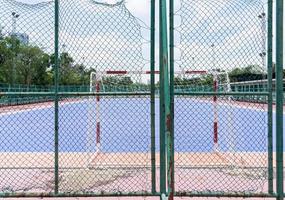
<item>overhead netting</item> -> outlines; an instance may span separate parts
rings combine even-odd
[[[105,75],[101,78],[107,79],[105,71],[142,71],[148,61],[143,58],[142,45],[144,41],[141,32],[142,27],[139,22],[126,7],[125,2],[121,1],[115,4],[108,4],[85,0],[81,1],[74,1],[68,0],[66,1],[62,1],[60,14],[60,36],[61,52],[66,53],[84,65],[86,65],[94,71]],[[121,85],[127,84],[129,82],[120,79],[123,75],[118,73],[118,81],[109,81],[114,84]],[[130,78],[132,83],[139,82],[140,74],[138,73],[135,75],[126,75],[124,76]],[[64,69],[62,69],[62,73],[64,73]]]
[[[175,30],[177,42],[175,50],[176,60],[175,67],[183,72],[181,76],[175,78],[175,90],[180,94],[175,96],[175,115],[176,177],[175,181],[176,191],[183,192],[187,191],[206,192],[262,192],[267,181],[267,125],[266,100],[265,96],[253,95],[228,95],[234,92],[259,92],[266,91],[266,68],[265,63],[266,53],[266,17],[263,2],[256,0],[245,1],[241,0],[216,0],[212,1],[204,0],[199,1],[181,0],[181,6],[175,16],[175,20],[178,24]],[[243,90],[244,86],[249,84],[256,85],[250,90]]]
[[[38,47],[43,49],[49,53],[54,52],[54,2],[46,2],[32,5],[28,4],[24,4],[14,0],[0,0],[2,9],[0,10],[1,18],[1,35],[5,37],[14,35],[17,36],[17,39],[24,44],[34,45]]]
[[[106,193],[119,194],[131,192],[144,193],[150,191],[151,184],[150,177],[150,104],[149,96],[120,94],[116,96],[85,96],[75,95],[71,97],[60,96],[59,107],[59,191],[63,193]],[[106,4],[91,0],[59,0],[59,41],[60,57],[59,80],[61,92],[78,92],[78,90],[65,90],[66,86],[73,83],[91,86],[81,92],[96,92],[96,83],[103,89],[109,87],[111,92],[129,92],[129,88],[138,88],[138,84],[142,82],[140,73],[108,76],[104,72],[108,70],[129,71],[141,71],[148,62],[143,58],[143,38],[141,32],[142,27],[138,19],[128,10],[124,1],[113,4]],[[24,105],[12,108],[1,108],[0,120],[1,124],[0,131],[5,133],[4,141],[0,150],[2,180],[0,186],[0,192],[54,192],[54,186],[54,104],[51,100],[46,102]],[[49,56],[47,69],[49,79],[54,79],[54,32],[55,28],[54,19],[54,2],[43,3],[30,5],[11,0],[0,0],[0,20],[2,41],[12,39],[11,47],[24,48],[35,47],[28,55],[32,55],[33,51],[40,51],[39,55],[43,54]],[[39,63],[33,63],[34,57],[19,58],[24,54],[16,49],[12,49],[17,56],[12,63],[16,68],[16,77],[21,77],[19,70],[27,66],[39,66]],[[93,81],[91,73],[97,74],[100,70],[103,74],[102,81]]]

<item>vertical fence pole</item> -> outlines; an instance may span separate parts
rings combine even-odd
[[[284,192],[283,185],[283,0],[276,0],[276,157],[277,177],[276,181],[277,188],[278,200],[283,200],[284,195],[283,192]]]
[[[267,37],[268,37],[267,48],[267,73],[268,87],[268,91],[269,95],[268,96],[268,192],[273,195],[273,142],[272,133],[273,129],[272,122],[273,109],[272,88],[272,34],[273,36],[272,29],[272,18],[273,6],[273,2],[272,0],[268,0],[268,14],[267,18],[268,22]]]
[[[150,68],[151,72],[151,118],[151,169],[152,173],[151,177],[152,183],[152,193],[155,194],[156,192],[156,161],[155,156],[156,152],[155,145],[155,0],[151,0],[151,37],[150,35],[151,41],[151,47],[150,52],[151,64]]]
[[[160,187],[161,199],[165,198],[162,196],[166,196],[166,144],[167,142],[166,137],[170,122],[170,110],[169,87],[168,63],[168,52],[167,29],[167,25],[166,4],[166,0],[160,0],[159,5],[159,39],[159,46],[160,54],[159,58],[160,64],[160,81],[159,79],[160,85]]]
[[[54,71],[55,75],[54,79],[55,89],[55,116],[54,120],[55,126],[54,140],[55,144],[54,160],[55,174],[55,184],[54,189],[55,194],[58,194],[59,189],[59,166],[58,164],[59,160],[58,136],[58,132],[59,128],[58,123],[58,100],[59,102],[58,95],[58,84],[59,58],[59,47],[58,49],[59,43],[59,0],[55,0],[55,37],[54,41],[55,49],[54,55],[55,53],[55,62]]]
[[[169,36],[170,38],[169,42],[170,52],[170,99],[170,109],[171,123],[169,132],[170,136],[168,140],[169,142],[168,149],[169,147],[168,166],[168,184],[169,198],[173,200],[174,190],[174,168],[174,138],[174,97],[175,99],[174,92],[174,0],[169,0],[169,22],[170,32]]]

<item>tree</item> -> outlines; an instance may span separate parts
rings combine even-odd
[[[60,63],[59,68],[59,84],[62,85],[80,85],[81,83],[81,75],[79,71],[82,70],[82,67],[79,67],[79,65],[74,64],[74,59],[66,52],[62,52],[59,58]],[[54,73],[55,61],[55,57],[53,53],[51,56],[51,59],[52,73]]]
[[[37,47],[27,46],[21,46],[20,50],[17,57],[17,72],[19,79],[18,77],[18,82],[21,82],[22,84],[29,85],[33,84],[40,85],[45,85],[49,84],[47,76],[47,69],[49,66],[49,55],[44,53],[42,50]]]
[[[14,37],[7,37],[0,41],[0,82],[12,84],[13,83],[29,85],[34,84],[45,85],[49,84],[47,77],[47,70],[50,64],[49,62],[50,58],[48,54],[44,53],[39,47],[26,45],[20,43],[18,39]]]
[[[275,79],[276,77],[276,63],[273,62],[272,67],[272,78]],[[283,69],[283,78],[285,78],[285,69]]]
[[[233,82],[239,82],[255,80],[259,80],[264,79],[265,75],[264,71],[262,69],[259,65],[249,65],[249,66],[242,68],[235,68],[231,71],[229,73],[230,81]]]
[[[74,67],[74,71],[77,73],[80,78],[79,84],[84,85],[89,85],[90,77],[90,75],[91,71],[86,69],[86,67],[82,64],[76,64]]]
[[[131,85],[133,84],[133,80],[132,82],[131,77],[127,76],[122,76],[118,75],[116,76],[104,76],[103,79],[103,84],[106,85],[119,85],[117,86],[122,85],[120,86],[125,85]]]
[[[13,52],[11,48],[9,48],[13,45],[6,39],[0,41],[0,82],[5,83],[12,83],[12,78],[11,76],[12,70],[11,66],[13,57]]]

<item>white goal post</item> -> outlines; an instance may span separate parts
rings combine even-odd
[[[98,154],[101,152],[101,136],[102,132],[101,131],[100,104],[100,95],[89,96],[89,107],[88,112],[89,118],[87,138],[88,152]],[[133,76],[150,75],[152,71],[137,71],[115,70],[107,70],[103,71],[90,72],[90,93],[105,93],[103,79],[109,76]],[[198,70],[189,70],[187,71],[176,71],[174,74],[185,78],[190,75],[196,76],[209,75],[213,76],[213,89],[214,93],[219,92],[219,77],[224,75],[225,82],[222,86],[224,87],[223,92],[231,92],[231,87],[230,83],[229,74],[226,72]],[[212,99],[213,109],[213,151],[219,151],[218,132],[218,96],[214,94]],[[232,97],[228,95],[228,101],[232,101]],[[157,71],[153,73],[157,75],[161,72]],[[231,114],[229,114],[228,119],[232,118]],[[229,130],[233,130],[230,127]],[[91,161],[93,157],[92,155]]]

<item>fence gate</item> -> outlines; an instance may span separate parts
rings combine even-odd
[[[242,197],[259,196],[273,196],[272,119],[272,2],[254,1],[211,1],[205,0],[199,1],[181,0],[179,7],[170,0],[170,87],[164,90],[170,89],[170,103],[163,101],[170,109],[170,115],[173,119],[172,126],[168,129],[167,148],[168,195],[189,196],[238,196]],[[277,185],[284,185],[280,179]],[[182,73],[175,73],[176,69]],[[279,171],[277,177],[283,172]],[[160,47],[163,48],[163,40]],[[282,147],[276,151],[282,151]],[[281,199],[282,194],[278,194]]]
[[[36,4],[27,4],[12,0],[0,0],[1,56],[5,53],[5,59],[1,59],[1,67],[7,67],[7,72],[1,69],[9,78],[11,73],[10,87],[3,96],[0,119],[1,125],[1,181],[0,188],[1,196],[101,196],[156,195],[155,181],[154,112],[155,97],[154,78],[154,1],[145,3],[149,6],[149,16],[145,25],[131,12],[124,1],[109,4],[103,1],[79,0],[58,0]],[[42,89],[38,87],[28,88],[31,83],[45,85]],[[29,85],[25,88],[18,83]]]
[[[155,38],[155,0],[136,1],[141,5],[150,7],[146,22],[139,21],[137,13],[133,13],[124,0],[107,3],[101,0],[57,0],[28,5],[17,0],[0,0],[0,84],[4,83],[0,91],[0,197],[123,196],[158,196],[162,199],[171,199],[175,196],[234,197],[276,197],[283,200],[283,87],[282,83],[283,47],[283,1],[277,0],[276,35],[276,81],[272,83],[272,1],[252,0],[191,0],[169,1],[169,16],[167,10],[166,0],[159,0],[159,32],[159,69],[155,68],[156,43]],[[272,85],[276,85],[276,155],[273,149]],[[276,190],[272,185],[276,174]]]

